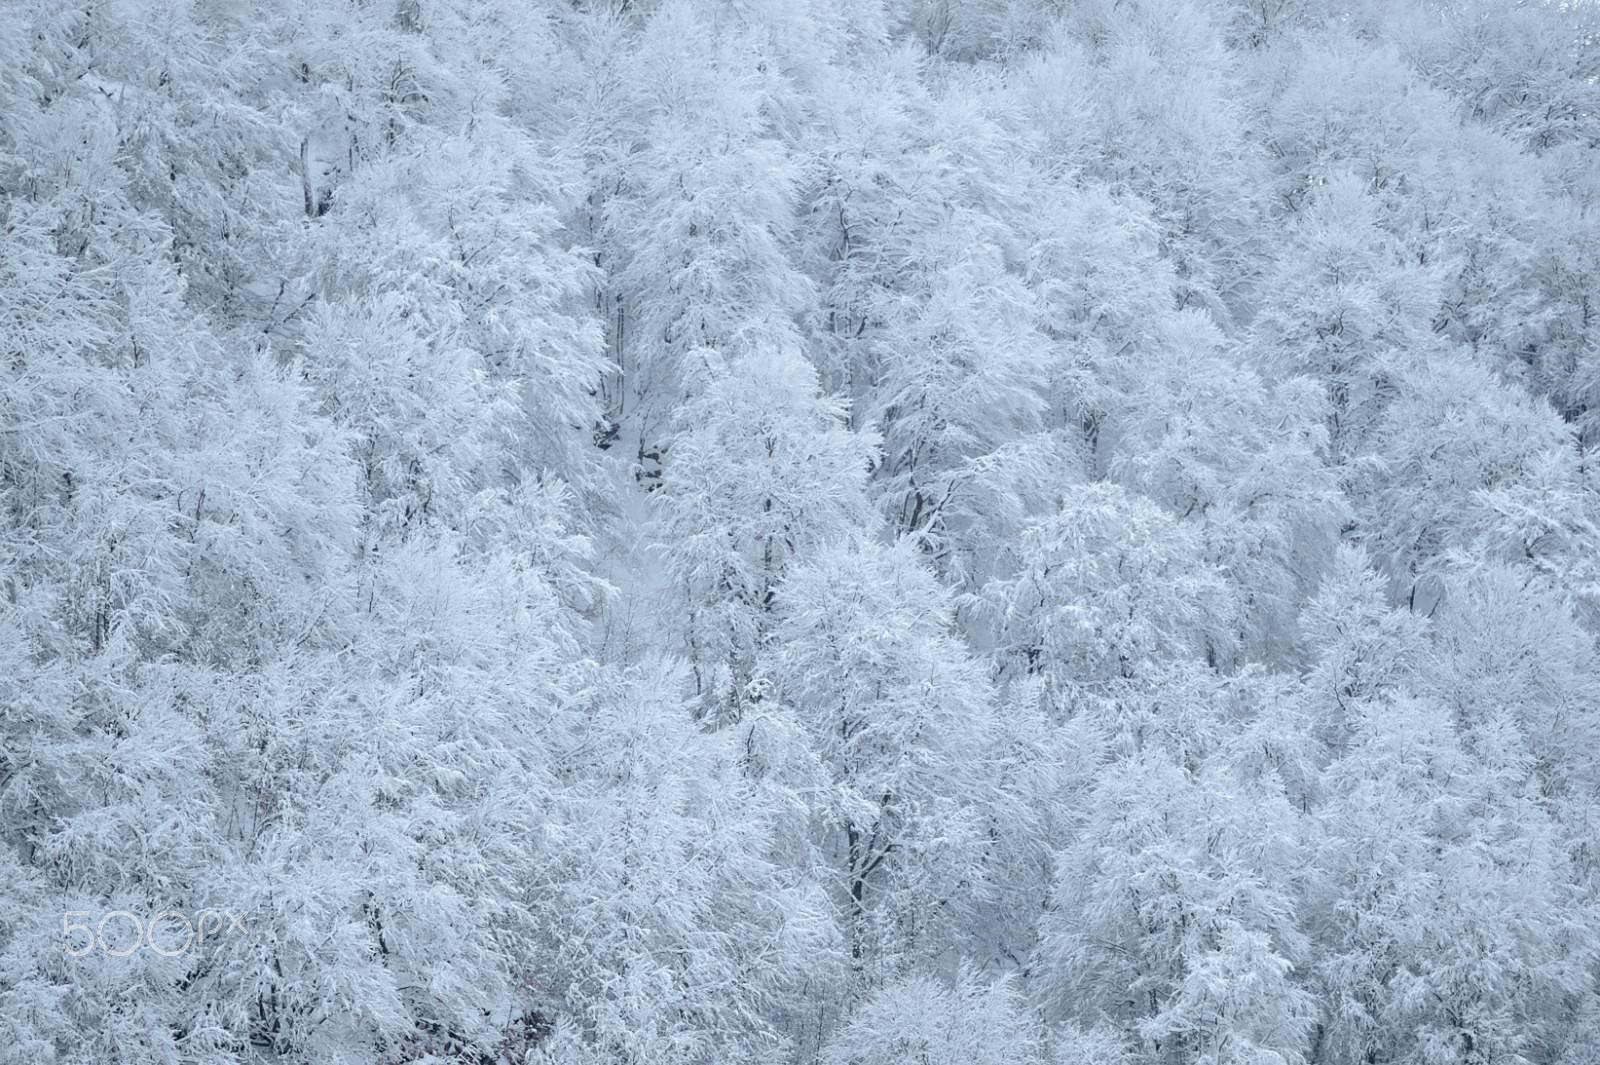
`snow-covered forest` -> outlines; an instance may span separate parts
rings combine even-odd
[[[1600,1060],[1600,72],[1600,3],[1557,0],[0,0],[0,1063],[11,1065],[1593,1065]]]

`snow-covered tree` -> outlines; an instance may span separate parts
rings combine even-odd
[[[1192,773],[1157,752],[1105,765],[1059,864],[1051,909],[1044,915],[1036,967],[1048,1011],[1090,1022],[1102,1016],[1115,1019],[1151,1060],[1226,1062],[1305,1061],[1314,1013],[1312,998],[1293,979],[1295,964],[1308,950],[1296,922],[1290,882],[1298,855],[1296,818],[1282,797],[1244,784],[1219,766]]]
[[[1577,463],[1567,428],[1543,400],[1503,385],[1493,375],[1472,364],[1441,361],[1407,377],[1377,431],[1371,460],[1352,488],[1362,531],[1375,556],[1384,564],[1395,584],[1415,602],[1416,582],[1443,553],[1476,543],[1492,517],[1484,512],[1485,494],[1534,481],[1551,454],[1570,469]]]
[[[938,958],[970,936],[975,905],[987,893],[993,834],[1016,830],[996,775],[996,705],[987,678],[953,631],[950,599],[907,541],[886,547],[871,543],[844,544],[824,552],[792,573],[779,592],[780,616],[762,672],[799,724],[821,765],[822,785],[811,801],[834,896],[846,919],[853,965],[859,979],[874,984],[915,958]]]
[[[869,521],[864,482],[875,457],[871,441],[845,427],[839,405],[819,395],[813,369],[793,349],[749,355],[724,368],[682,412],[685,425],[655,497],[656,517],[647,530],[671,583],[666,599],[679,613],[678,625],[707,713],[736,717],[751,677],[752,661],[772,628],[775,592],[786,574],[826,545],[852,536]]]
[[[998,647],[1013,667],[1043,675],[1065,712],[1076,696],[1104,694],[1124,683],[1153,680],[1159,671],[1184,661],[1225,656],[1231,651],[1233,602],[1221,573],[1205,561],[1196,533],[1149,501],[1107,484],[1073,486],[1062,493],[1059,512],[1030,526],[1017,546],[1018,570],[1015,577],[990,583],[980,614],[993,620]]]
[[[953,987],[930,977],[911,977],[878,990],[860,1006],[824,1050],[821,1060],[828,1065],[883,1065],[910,1060],[935,1065],[1026,1065],[1044,1060],[1042,1034],[1028,1016],[1025,1005],[1014,988],[1006,983],[984,985],[968,973],[961,973]]]
[[[1484,735],[1476,752],[1463,749],[1445,706],[1431,700],[1404,696],[1371,704],[1358,720],[1353,748],[1329,770],[1306,906],[1307,929],[1322,946],[1316,980],[1327,1011],[1317,1040],[1322,1060],[1433,1062],[1536,1059],[1576,1034],[1570,1027],[1587,1007],[1593,915],[1565,875],[1566,862],[1547,814],[1530,789],[1531,769],[1514,729]]]

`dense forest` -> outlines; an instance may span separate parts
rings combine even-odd
[[[7,1065],[1591,1065],[1600,1060],[1600,154],[1600,3],[1535,0],[0,0],[0,1063]]]

